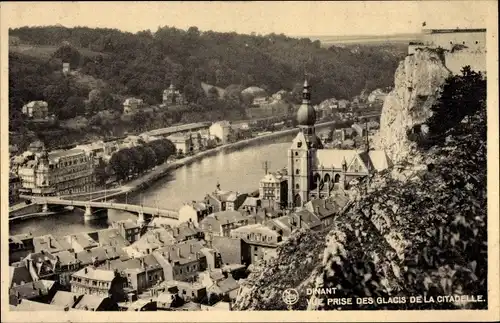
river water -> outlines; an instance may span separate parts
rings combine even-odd
[[[259,181],[264,175],[263,163],[267,160],[270,170],[279,170],[286,166],[287,150],[290,146],[293,135],[287,135],[271,142],[261,142],[238,150],[228,151],[221,151],[214,155],[206,157],[189,165],[174,170],[148,188],[141,192],[119,200],[128,203],[138,204],[142,201],[145,206],[150,206],[169,209],[177,209],[186,202],[203,199],[206,193],[213,192],[219,182],[222,190],[232,190],[242,192],[250,192],[258,189]],[[83,211],[75,210],[70,212],[42,218],[29,219],[18,223],[12,223],[9,228],[10,234],[17,234],[31,232],[36,235],[51,234],[58,236],[104,228],[108,227],[110,221],[137,217],[135,215],[125,212],[108,210],[108,218],[85,223],[83,219]]]

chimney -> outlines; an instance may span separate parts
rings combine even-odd
[[[88,270],[86,266],[84,269],[84,273],[87,274],[88,272]]]
[[[176,248],[177,255],[180,259],[181,255],[180,248],[178,248],[180,247]]]
[[[190,244],[190,254],[194,253],[193,252],[193,244]]]
[[[299,228],[302,228],[302,216],[299,216]]]
[[[327,202],[325,198],[323,201],[324,202],[323,205],[324,209],[328,208],[327,207]]]
[[[320,208],[318,205],[316,208],[316,212],[317,214],[315,215],[319,215],[320,213]]]

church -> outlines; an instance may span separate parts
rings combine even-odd
[[[325,149],[321,141],[316,134],[315,129],[316,113],[314,108],[311,104],[310,88],[306,79],[303,89],[302,103],[297,113],[299,132],[292,142],[291,146],[288,151],[287,165],[288,175],[288,208],[301,207],[311,199],[329,197],[334,190],[347,189],[350,181],[367,176],[369,174],[391,167],[391,162],[384,151],[366,149],[360,150]]]

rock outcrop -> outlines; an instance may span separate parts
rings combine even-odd
[[[413,149],[412,144],[407,137],[407,132],[412,130],[414,126],[424,123],[432,114],[430,108],[438,97],[440,88],[451,73],[444,65],[440,56],[436,51],[429,49],[422,49],[408,56],[400,64],[395,73],[394,89],[389,93],[384,102],[380,123],[380,130],[374,140],[375,148],[385,150],[396,164],[406,157]]]
[[[458,301],[461,295],[481,295],[483,300],[487,299],[487,245],[486,138],[486,107],[482,98],[481,108],[472,113],[446,131],[446,141],[418,151],[407,137],[407,131],[415,126],[426,122],[431,115],[431,107],[440,94],[440,88],[450,74],[436,51],[423,50],[406,58],[400,65],[396,73],[395,89],[388,96],[384,104],[380,133],[377,139],[379,148],[386,149],[395,162],[395,167],[373,175],[368,183],[361,183],[353,196],[349,208],[337,216],[331,226],[319,232],[297,231],[277,250],[277,257],[253,272],[243,284],[235,306],[235,310],[317,310],[422,309],[487,308],[487,301]],[[408,301],[411,296],[456,297],[444,302],[417,303]],[[286,304],[282,298],[285,290],[295,289],[299,297],[298,303]],[[334,294],[310,294],[311,290],[324,291],[335,290]],[[469,102],[471,96],[456,102]],[[366,299],[367,303],[357,303],[362,299]]]

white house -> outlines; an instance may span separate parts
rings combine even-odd
[[[191,222],[197,227],[199,222],[206,216],[212,212],[211,208],[208,207],[205,203],[199,202],[194,202],[187,203],[180,208],[178,213],[179,215],[179,223],[187,222]]]
[[[226,144],[228,141],[228,137],[230,133],[231,129],[231,126],[229,121],[223,120],[225,121],[220,121],[212,124],[209,129],[209,131],[210,135],[214,136],[219,139],[222,143],[222,144]]]

